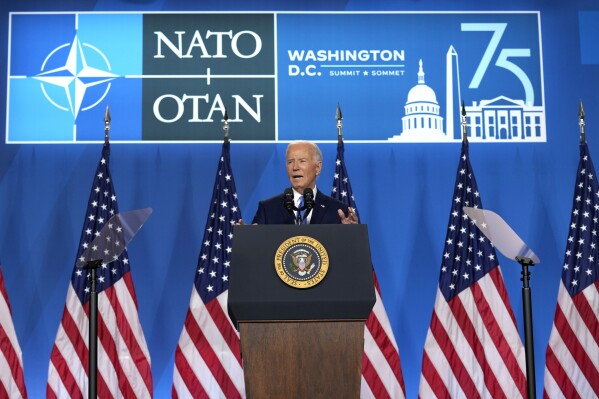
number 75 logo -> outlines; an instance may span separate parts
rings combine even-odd
[[[507,26],[507,23],[461,23],[461,31],[480,32],[493,32],[492,36],[474,75],[470,83],[469,88],[474,89],[478,88],[489,66]],[[521,48],[517,49],[513,48],[503,48],[500,52],[495,64],[497,66],[506,69],[515,75],[519,79],[525,90],[525,102],[529,105],[534,105],[534,91],[530,80],[524,71],[514,63],[508,60],[512,57],[530,57],[530,49]]]

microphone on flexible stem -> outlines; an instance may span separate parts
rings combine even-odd
[[[307,217],[310,212],[314,207],[315,202],[314,199],[314,194],[312,189],[310,188],[306,188],[303,195],[304,199],[304,204],[303,209],[305,209],[304,216],[303,214],[303,219],[307,219]]]
[[[291,188],[286,188],[284,191],[283,198],[284,206],[287,210],[294,218],[295,220],[295,212],[293,211],[297,210],[297,209],[294,203],[294,196],[293,192]]]
[[[314,194],[312,189],[310,188],[306,188],[303,195],[304,197],[304,209],[306,210],[306,214],[310,212],[310,210],[312,210],[314,206]]]

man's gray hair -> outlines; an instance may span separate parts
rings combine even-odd
[[[301,140],[297,140],[289,143],[286,150],[286,154],[287,156],[290,146],[298,144],[304,144],[309,145],[312,149],[313,159],[316,163],[321,162],[322,162],[322,153],[319,147],[314,143],[309,141]]]

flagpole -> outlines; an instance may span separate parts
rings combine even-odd
[[[88,358],[88,399],[97,398],[97,351],[98,329],[98,294],[96,285],[97,275],[96,276],[97,269],[102,263],[102,259],[88,261],[83,268],[90,271],[90,289],[89,312],[89,321],[88,344],[89,353]],[[105,140],[104,145],[109,144],[109,135],[111,118],[108,105],[107,105],[104,119],[105,129]]]

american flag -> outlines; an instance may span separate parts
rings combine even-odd
[[[546,360],[544,378],[544,398],[599,398],[599,267],[598,242],[597,233],[599,221],[599,184],[586,142],[580,144],[580,157],[574,194],[571,221],[553,326],[546,352]]]
[[[362,363],[361,398],[405,398],[405,389],[398,349],[380,293],[380,289],[376,274],[373,268],[373,275],[376,291],[376,300],[372,311],[366,322],[364,333],[364,353]],[[344,144],[341,137],[338,142],[336,165],[331,196],[345,203],[357,211],[356,205],[344,159]]]
[[[138,305],[131,275],[129,258],[125,249],[115,261],[102,264],[97,271],[98,311],[98,371],[97,382],[98,398],[151,398],[153,393],[150,357],[138,315]],[[47,398],[83,398],[88,396],[88,341],[90,285],[87,271],[78,267],[76,261],[68,289],[64,311],[50,358],[47,386]],[[113,215],[118,214],[117,198],[114,190],[109,167],[110,146],[107,141],[103,146],[102,155],[93,182],[77,254],[77,261]]]
[[[473,171],[468,158],[468,143],[464,141],[462,147],[442,261],[437,293],[431,320],[424,347],[419,393],[421,398],[473,398],[477,397],[492,398],[525,398],[527,394],[525,367],[525,352],[506,290],[496,254],[492,245],[462,210],[463,206],[483,208]]]
[[[0,268],[0,398],[27,398],[27,394],[24,381],[23,367],[21,350],[17,338],[12,319],[12,314],[1,267]]]
[[[227,303],[229,282],[228,280],[233,236],[232,232],[233,226],[241,217],[229,156],[230,141],[224,140],[208,216],[204,233],[189,306],[184,325],[176,350],[172,394],[173,398],[224,398],[231,399],[245,397],[244,379],[240,351],[239,335],[228,316]]]

